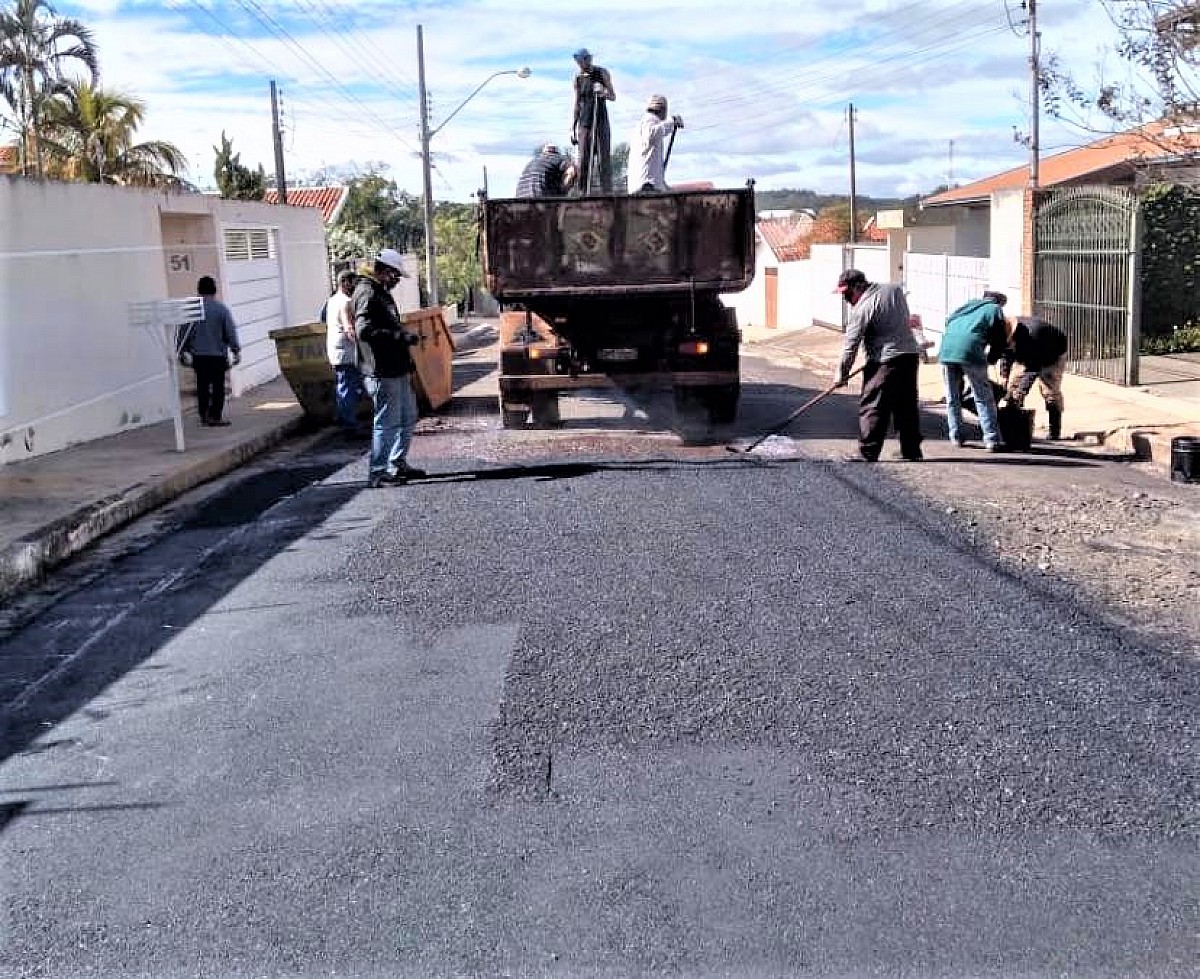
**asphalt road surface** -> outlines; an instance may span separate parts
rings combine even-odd
[[[364,491],[365,464],[353,447],[327,441],[236,480],[0,641],[6,715],[0,759],[1,976],[334,976],[1195,976],[1197,957],[1196,667],[1090,616],[1060,593],[1003,572],[875,467],[812,452],[807,458],[739,457],[712,443],[683,445],[650,407],[597,397],[569,408],[559,432],[501,432],[487,398],[462,397],[458,413],[428,425],[413,454],[435,477],[397,489]],[[813,392],[812,378],[762,369],[747,392],[739,434],[750,435]],[[794,435],[852,429],[850,399],[836,398]]]

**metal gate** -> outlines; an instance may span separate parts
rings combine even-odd
[[[1034,222],[1034,261],[1033,312],[1065,330],[1068,338],[1068,369],[1075,373],[1125,385],[1137,385],[1140,306],[1139,264],[1140,214],[1137,198],[1126,190],[1107,187],[1079,187],[1053,191],[1037,205]]]

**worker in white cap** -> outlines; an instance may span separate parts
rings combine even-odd
[[[665,169],[668,150],[663,145],[678,130],[684,127],[682,118],[677,115],[667,118],[668,103],[665,96],[656,94],[649,98],[645,112],[631,140],[630,166],[628,176],[630,193],[665,191],[669,189],[665,181]]]
[[[366,389],[373,399],[374,415],[367,484],[370,488],[402,484],[409,479],[424,477],[424,472],[408,465],[406,457],[419,412],[411,378],[414,368],[410,347],[420,341],[419,337],[406,331],[391,291],[406,274],[402,256],[395,249],[385,248],[379,253],[370,270],[361,276],[353,294],[354,324],[360,347],[359,361]]]

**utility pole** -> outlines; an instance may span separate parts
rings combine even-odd
[[[954,185],[954,141],[952,138],[949,142],[949,158],[948,181],[948,186],[953,187]]]
[[[1031,103],[1031,122],[1029,179],[1030,187],[1035,190],[1039,188],[1039,151],[1040,93],[1040,37],[1037,27],[1037,0],[1028,0],[1030,41]]]
[[[849,239],[851,244],[856,244],[857,238],[856,171],[854,128],[855,114],[854,105],[850,103],[848,109],[849,135],[850,171],[849,220],[850,224]]]
[[[424,227],[427,269],[426,274],[428,303],[432,307],[440,306],[439,300],[434,230],[430,148],[430,138],[423,44],[423,28],[418,24],[417,33],[419,97],[420,107],[420,132],[423,178]]]
[[[287,198],[282,139],[279,119],[278,102],[276,83],[272,78],[270,82],[270,89],[276,185],[280,205],[287,205]]]

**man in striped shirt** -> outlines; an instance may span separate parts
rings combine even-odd
[[[564,196],[575,180],[576,170],[570,159],[562,154],[554,144],[545,144],[540,151],[525,167],[519,179],[515,197],[522,198]]]

